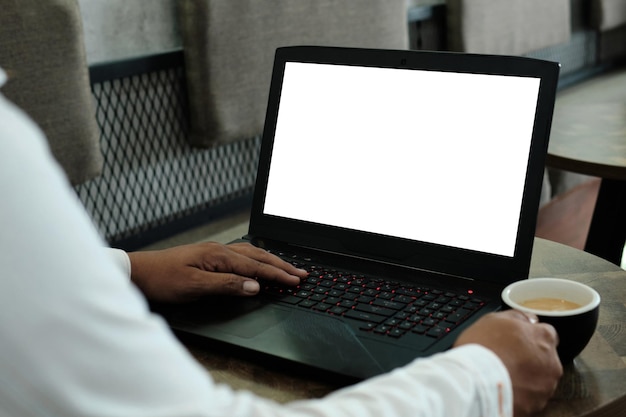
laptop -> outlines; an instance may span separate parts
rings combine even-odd
[[[214,297],[183,306],[168,306],[159,310],[180,337],[192,337],[235,354],[356,380],[382,374],[418,358],[449,349],[459,334],[484,314],[501,309],[500,292],[510,282],[527,279],[559,70],[559,64],[530,58],[433,52],[301,46],[280,48],[276,51],[248,234],[241,238],[311,271],[298,287],[281,287],[262,282],[262,294],[251,298]]]

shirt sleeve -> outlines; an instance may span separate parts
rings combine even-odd
[[[480,346],[466,346],[426,359],[421,359],[393,372],[338,391],[323,399],[300,401],[284,405],[215,383],[210,376],[177,341],[161,318],[151,313],[145,300],[128,278],[128,274],[102,248],[106,246],[48,150],[42,133],[23,114],[0,95],[0,193],[3,197],[0,214],[3,229],[0,235],[0,339],[3,345],[0,360],[0,415],[41,416],[72,416],[249,417],[281,416],[300,417],[381,417],[410,416],[511,417],[511,388],[505,368],[494,354]]]
[[[512,397],[510,381],[507,371],[495,354],[483,347],[476,345],[468,345],[424,359],[419,359],[407,366],[390,373],[338,391],[321,400],[299,402],[287,406],[288,411],[286,415],[324,415],[360,417],[373,416],[451,417],[512,417]],[[325,409],[331,414],[323,414]]]
[[[105,248],[105,249],[113,261],[122,271],[124,275],[130,279],[131,275],[131,263],[128,254],[124,251],[120,249],[112,248]]]

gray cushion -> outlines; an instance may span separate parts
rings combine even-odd
[[[181,0],[179,14],[185,52],[192,130],[191,140],[195,145],[210,146],[259,135],[262,131],[274,52],[277,47],[302,44],[404,49],[408,48],[408,34],[405,0],[361,0],[357,2],[345,0]]]
[[[99,145],[99,133],[96,121],[84,49],[81,16],[76,0],[4,0],[0,18],[0,65],[7,72],[9,79],[2,91],[6,96],[30,115],[44,131],[49,141],[52,152],[63,168],[73,184],[81,183],[98,174],[102,167],[102,157]]]
[[[591,0],[591,22],[593,27],[598,30],[605,31],[617,28],[622,25],[626,24],[626,1],[622,0]]]
[[[570,17],[570,0],[447,0],[448,40],[448,48],[454,51],[477,53],[516,55],[521,55],[550,46],[569,41],[571,28]]]

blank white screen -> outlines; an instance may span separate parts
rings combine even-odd
[[[513,256],[539,86],[537,78],[303,63],[286,63],[264,209],[265,214],[507,256]]]

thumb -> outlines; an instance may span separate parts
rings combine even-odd
[[[259,283],[255,280],[247,278],[243,278],[242,281],[242,287],[241,285],[242,294],[240,295],[255,295],[260,291],[260,287]]]
[[[205,281],[206,285],[205,289],[206,293],[215,295],[246,296],[252,296],[258,294],[260,290],[260,285],[256,280],[235,274],[214,274],[210,274],[213,279]]]
[[[186,293],[185,299],[190,300],[205,296],[217,295],[240,296],[252,296],[258,294],[260,290],[260,284],[254,279],[231,273],[218,273],[201,271],[194,268],[193,273],[188,281],[180,283],[180,292]]]

